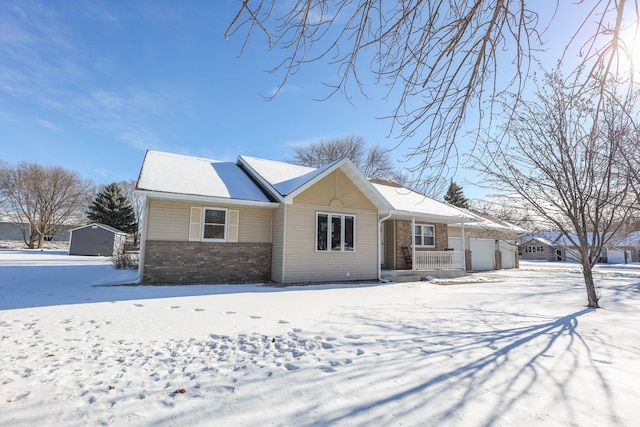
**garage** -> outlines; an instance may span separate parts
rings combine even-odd
[[[494,240],[488,239],[470,238],[471,262],[472,271],[481,271],[492,270],[494,269],[495,255],[495,245]]]
[[[624,264],[625,262],[625,251],[621,250],[607,250],[607,262],[610,264]]]
[[[499,243],[499,249],[501,253],[502,265],[502,269],[507,269],[516,268],[516,246],[505,241],[501,240]]]

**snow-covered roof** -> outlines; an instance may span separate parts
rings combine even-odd
[[[279,195],[286,196],[292,193],[296,190],[320,175],[338,162],[331,163],[320,168],[315,168],[247,156],[239,156],[239,161],[243,162],[259,175],[263,180],[277,191]]]
[[[626,247],[640,247],[640,231],[635,231],[613,237],[611,241],[611,245],[615,246]]]
[[[469,209],[457,208],[470,215],[476,218],[477,222],[468,224],[464,227],[478,229],[511,232],[522,234],[528,231],[518,226],[505,221],[500,220],[481,213],[470,210]]]
[[[248,169],[249,173],[262,183],[273,196],[286,203],[290,203],[292,198],[332,172],[338,169],[342,170],[377,208],[382,211],[387,211],[390,207],[387,202],[368,180],[355,166],[348,158],[338,160],[319,168],[314,168],[245,156],[241,156],[237,159],[239,164]]]
[[[263,203],[269,203],[270,199],[265,194],[235,163],[155,151],[147,151],[137,184],[136,190],[143,192],[150,192],[167,196],[195,196],[203,198],[222,199]]]
[[[454,207],[438,201],[399,185],[385,184],[378,182],[373,182],[374,187],[388,202],[392,206],[394,218],[404,218],[417,217],[434,220],[446,223],[453,223],[477,221],[477,218]]]
[[[71,232],[81,229],[98,227],[106,230],[115,234],[122,234],[126,235],[127,233],[114,227],[105,224],[99,223],[90,223],[92,224],[88,224],[77,227],[70,230],[68,231]]]
[[[551,241],[542,237],[533,237],[530,235],[522,235],[524,236],[519,236],[517,240],[518,245],[521,245],[525,243],[532,242],[538,242],[545,245],[550,246],[554,246],[554,243]]]

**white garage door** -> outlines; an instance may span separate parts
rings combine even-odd
[[[509,243],[501,240],[499,243],[500,253],[501,251],[502,267],[504,269],[508,269],[515,268],[516,264],[515,258],[516,254],[515,249],[516,249],[515,245]]]
[[[607,260],[609,264],[621,264],[625,262],[625,256],[624,251],[618,250],[607,250]]]
[[[495,253],[495,247],[494,240],[486,239],[479,239],[474,238],[470,239],[471,261],[471,266],[473,271],[479,271],[492,270],[494,269]]]

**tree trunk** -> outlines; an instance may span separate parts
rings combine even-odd
[[[46,237],[42,233],[38,235],[38,249],[43,249],[44,237]]]
[[[583,267],[583,273],[587,294],[588,302],[587,307],[592,308],[599,308],[599,298],[596,291],[594,279],[593,280],[592,267],[588,263],[584,263],[582,267]]]

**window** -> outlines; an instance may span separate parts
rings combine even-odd
[[[205,242],[239,242],[239,211],[234,209],[192,206],[190,210],[189,229],[188,240],[196,242],[200,241]]]
[[[339,252],[350,252],[355,251],[355,216],[351,215],[324,213],[317,213],[316,222],[316,251]]]
[[[414,235],[415,237],[415,245],[418,247],[435,247],[435,230],[433,225],[415,225]]]
[[[217,241],[222,242],[226,241],[226,226],[227,210],[225,209],[204,208],[203,235],[203,241]]]
[[[544,247],[542,246],[533,246],[529,245],[528,247],[527,245],[526,252],[529,253],[540,253],[544,252]]]

